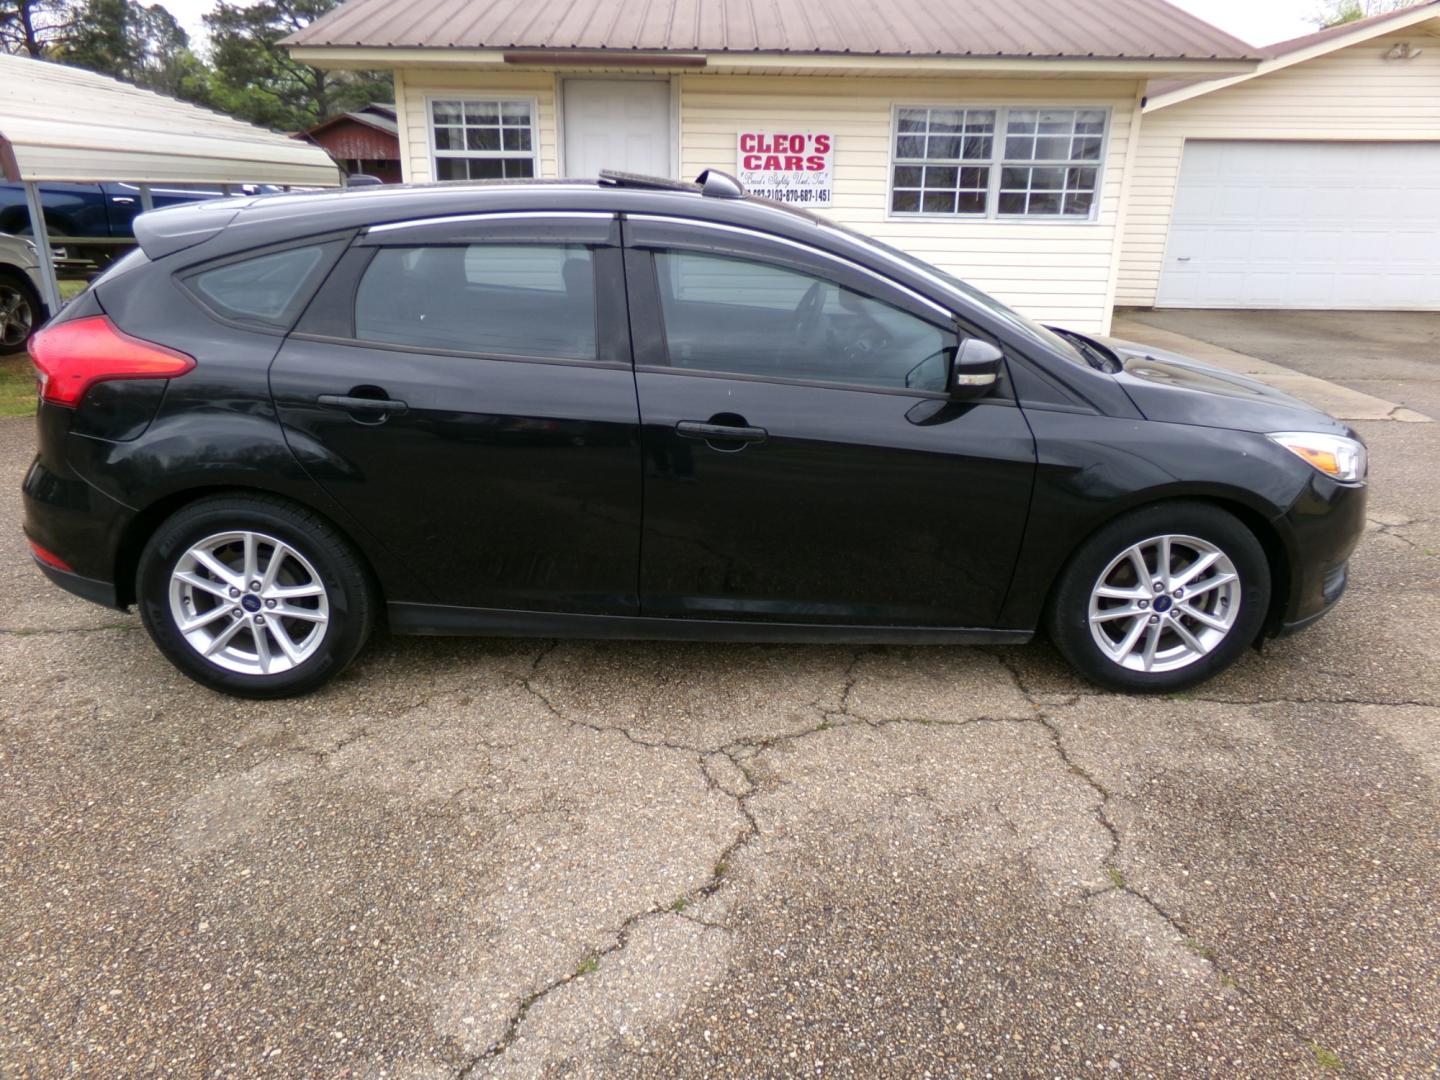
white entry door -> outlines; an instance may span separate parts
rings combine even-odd
[[[1380,143],[1193,141],[1186,143],[1157,302],[1166,307],[1237,308],[1440,309],[1440,142]]]
[[[603,168],[670,178],[674,168],[671,141],[671,92],[669,80],[569,79],[564,82],[563,115],[565,159],[564,174],[574,178],[594,178]]]

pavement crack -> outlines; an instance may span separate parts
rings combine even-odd
[[[535,680],[542,664],[559,646],[560,642],[556,640],[549,643],[537,654],[529,670],[519,681],[522,688],[541,703],[552,716],[563,723],[602,734],[618,734],[637,746],[649,749],[661,749],[694,754],[702,758],[711,751],[703,747],[668,740],[643,738],[625,726],[596,724],[572,716],[557,706],[547,693],[535,685]]]
[[[1273,705],[1344,705],[1435,708],[1440,707],[1440,701],[1412,699],[1398,700],[1379,700],[1357,697],[1261,697],[1252,699],[1240,697],[1231,698],[1188,695],[1183,699],[1188,702],[1198,702],[1211,704],[1260,706]]]
[[[1094,815],[1110,836],[1110,848],[1100,863],[1109,880],[1109,885],[1082,893],[1081,899],[1084,904],[1111,893],[1121,893],[1143,904],[1168,926],[1186,948],[1208,964],[1223,985],[1233,990],[1260,1014],[1310,1050],[1321,1043],[1290,1018],[1278,1013],[1242,982],[1234,969],[1190,927],[1180,915],[1128,881],[1117,863],[1123,841],[1122,833],[1109,814],[1112,792],[1073,758],[1065,744],[1061,731],[1025,682],[1013,660],[1003,655],[997,658],[1010,674],[1017,688],[1035,711],[1034,721],[1047,730],[1056,753],[1068,771],[1092,789],[1098,797]],[[1268,702],[1228,702],[1220,699],[1194,698],[1187,695],[1186,700],[1210,701],[1221,704],[1263,704]]]
[[[109,632],[113,631],[132,632],[139,629],[137,625],[130,623],[109,623],[97,626],[46,628],[30,628],[26,627],[8,628],[0,628],[0,636],[26,637],[39,636],[54,636],[70,634],[83,634]]]
[[[635,928],[648,917],[666,913],[666,908],[652,907],[627,917],[617,930],[614,941],[604,948],[590,953],[575,969],[531,992],[521,1000],[507,1021],[505,1029],[497,1040],[461,1067],[457,1073],[457,1080],[469,1080],[484,1064],[505,1054],[517,1038],[528,1013],[551,993],[593,972],[601,960],[624,949]]]
[[[1367,518],[1366,524],[1369,529],[1379,535],[1398,540],[1415,550],[1421,550],[1421,546],[1416,543],[1396,530],[1413,526],[1419,522],[1413,519],[1397,523],[1386,523],[1373,518]]]
[[[589,954],[576,969],[549,982],[520,999],[499,1038],[458,1070],[457,1080],[470,1080],[486,1063],[504,1055],[515,1042],[530,1011],[550,994],[593,971],[600,961],[624,949],[636,928],[646,919],[670,914],[709,929],[730,933],[732,928],[684,910],[722,888],[734,857],[741,848],[760,835],[760,827],[747,802],[758,789],[752,772],[732,747],[710,750],[671,741],[643,739],[624,727],[594,724],[566,715],[542,689],[535,685],[536,676],[547,657],[560,645],[556,640],[540,650],[519,685],[538,700],[552,716],[563,723],[603,734],[617,734],[642,747],[693,754],[706,787],[733,800],[743,820],[740,830],[720,851],[707,878],[700,885],[663,906],[651,906],[627,917],[620,925],[611,944]],[[725,759],[746,782],[743,790],[731,790],[715,775],[710,766],[718,758]]]

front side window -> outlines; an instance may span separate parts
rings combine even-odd
[[[355,297],[355,337],[360,341],[470,354],[592,360],[597,356],[596,307],[591,249],[580,245],[485,243],[380,248],[364,272]]]
[[[533,104],[526,99],[440,99],[429,102],[436,180],[495,179],[532,178],[536,173]]]
[[[1105,109],[939,108],[903,107],[896,111],[891,192],[891,213],[991,217],[1091,218],[1096,203],[1108,114]]]
[[[955,334],[885,302],[821,278],[777,265],[745,258],[676,251],[656,253],[665,337],[672,368],[800,381],[943,392]]]

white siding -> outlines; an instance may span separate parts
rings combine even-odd
[[[681,175],[692,176],[709,166],[735,171],[738,130],[830,132],[836,136],[833,208],[819,212],[930,261],[1034,317],[1095,332],[1108,329],[1110,279],[1117,238],[1126,147],[1139,90],[1135,83],[986,79],[952,80],[712,75],[685,75],[681,81]],[[995,221],[892,218],[887,214],[892,111],[896,104],[952,104],[1100,105],[1112,110],[1099,210],[1094,222]]]
[[[931,261],[1036,318],[1094,332],[1108,329],[1114,283],[1126,155],[1141,87],[1135,81],[1055,79],[907,79],[865,77],[686,74],[678,78],[681,176],[689,178],[708,167],[736,171],[736,136],[741,129],[823,131],[835,134],[835,206],[821,213]],[[1112,110],[1100,202],[1093,222],[995,221],[891,218],[887,213],[892,114],[895,104],[1100,106]],[[548,73],[498,73],[405,69],[396,82],[403,108],[404,176],[410,182],[431,180],[428,135],[424,102],[427,95],[515,93],[537,99],[542,176],[556,177],[555,75]]]
[[[491,96],[533,99],[537,106],[535,125],[539,144],[538,177],[555,177],[557,173],[556,78],[551,72],[485,73],[460,70],[404,69],[396,73],[396,89],[400,120],[402,178],[408,183],[426,183],[433,180],[428,118],[426,108],[427,99],[449,95],[480,97]]]
[[[1416,27],[1394,35],[1379,38],[1145,114],[1131,182],[1120,259],[1120,279],[1115,301],[1121,306],[1154,306],[1186,139],[1397,141],[1440,140],[1440,43]],[[1425,49],[1420,57],[1405,62],[1381,59],[1392,46],[1405,41]]]

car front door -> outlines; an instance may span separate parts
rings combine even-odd
[[[1035,464],[1035,444],[1019,407],[1003,395],[965,404],[945,394],[947,363],[962,332],[950,311],[862,267],[800,245],[732,228],[634,216],[626,217],[626,260],[644,453],[645,518],[640,588],[642,612],[649,616],[856,625],[994,627],[1011,577],[1026,520]]]
[[[317,481],[426,585],[434,603],[476,608],[604,614],[636,613],[641,496],[637,406],[631,365],[617,222],[607,214],[499,214],[380,227],[358,238],[340,261],[271,366],[271,387],[289,444]]]

